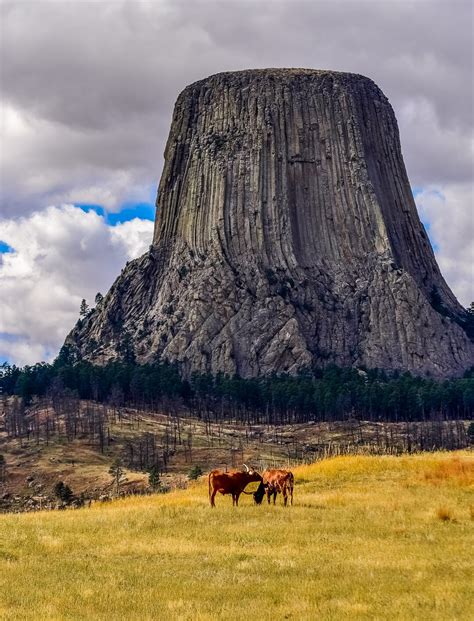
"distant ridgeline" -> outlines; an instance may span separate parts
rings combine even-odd
[[[237,376],[193,374],[189,379],[183,379],[176,366],[165,363],[139,365],[132,360],[117,361],[101,366],[84,361],[72,363],[65,346],[53,364],[41,363],[21,368],[5,364],[0,367],[0,387],[2,395],[19,395],[26,406],[37,397],[68,395],[78,398],[108,403],[117,408],[126,405],[141,408],[159,408],[186,409],[195,414],[209,416],[216,420],[237,419],[254,423],[281,423],[340,420],[348,418],[357,418],[365,420],[404,421],[454,419],[472,419],[474,411],[474,369],[466,372],[463,378],[441,381],[379,370],[344,369],[333,366],[293,376],[283,375],[244,379]]]

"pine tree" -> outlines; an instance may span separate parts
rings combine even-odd
[[[80,316],[83,317],[87,316],[87,315],[89,311],[89,307],[85,299],[82,299],[80,307]]]
[[[148,481],[149,484],[155,491],[161,487],[161,483],[159,471],[158,467],[155,465],[150,468],[149,472]]]

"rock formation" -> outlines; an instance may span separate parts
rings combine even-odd
[[[128,264],[98,307],[72,331],[66,342],[82,357],[101,363],[133,350],[138,363],[160,358],[180,363],[184,372],[237,373],[245,377],[287,372],[330,364],[404,370],[436,377],[459,375],[473,363],[473,347],[463,328],[467,316],[440,275],[428,238],[417,214],[402,157],[396,120],[387,98],[370,79],[354,74],[298,69],[273,69],[221,73],[190,85],[178,96],[165,153],[165,162],[158,193],[154,241],[149,252]]]

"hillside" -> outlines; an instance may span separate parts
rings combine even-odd
[[[188,488],[165,495],[130,498],[79,510],[0,516],[0,617],[6,621],[36,619],[123,619],[375,619],[466,619],[474,617],[472,581],[474,534],[473,516],[474,458],[470,452],[426,454],[407,457],[339,457],[296,469],[295,505],[291,508],[252,505],[250,496],[243,496],[240,508],[232,509],[229,497],[218,497],[216,510],[209,509],[205,478]]]
[[[108,470],[115,459],[121,459],[128,480],[121,487],[122,494],[147,491],[148,471],[154,467],[160,471],[162,484],[166,489],[186,485],[188,472],[194,467],[209,470],[216,467],[230,468],[249,463],[260,469],[270,466],[296,465],[339,454],[393,454],[437,448],[458,449],[468,446],[467,421],[381,422],[353,420],[322,422],[312,421],[282,425],[224,420],[207,413],[200,417],[185,410],[145,410],[129,407],[117,407],[70,397],[59,404],[46,399],[37,400],[27,408],[22,408],[14,398],[4,401],[3,415],[0,409],[0,453],[6,466],[0,473],[0,511],[31,510],[56,506],[58,502],[53,493],[53,486],[61,480],[71,487],[76,496],[84,495],[86,501],[112,494],[112,480]]]

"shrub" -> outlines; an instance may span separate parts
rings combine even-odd
[[[203,473],[203,471],[201,467],[197,465],[196,465],[191,468],[191,469],[188,474],[188,478],[191,480],[197,480]]]
[[[53,489],[54,494],[58,499],[67,504],[71,501],[73,497],[73,493],[72,489],[61,481],[57,482]]]
[[[188,273],[188,269],[187,266],[183,265],[178,269],[179,279],[181,280],[185,278]]]

